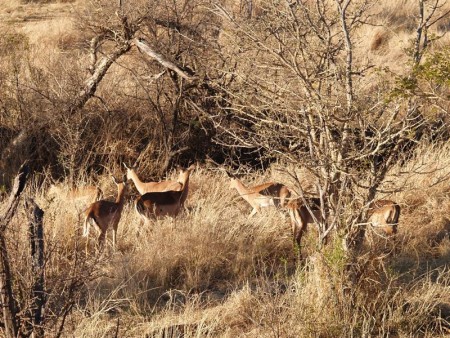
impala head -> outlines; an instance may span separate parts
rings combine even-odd
[[[187,180],[189,177],[191,173],[195,168],[196,167],[194,163],[187,168],[185,168],[181,166],[177,166],[177,170],[179,170],[178,182],[184,184]]]
[[[400,215],[401,208],[396,202],[389,200],[377,200],[372,202],[369,206],[368,216],[369,216],[368,222],[375,228],[379,228],[383,231],[385,235],[392,235],[397,233],[397,228]]]
[[[124,195],[127,188],[127,176],[125,175],[122,176],[122,181],[120,181],[112,175],[111,174],[111,178],[116,186],[117,186],[118,193],[117,200],[119,200]]]
[[[122,180],[118,180],[114,175],[111,175],[111,177],[113,181],[116,185],[125,184],[127,181],[126,175],[123,175]]]
[[[222,169],[227,175],[230,179],[229,190],[237,188],[238,184],[238,180],[239,181],[237,177],[231,173],[224,169]]]
[[[135,170],[136,165],[131,166],[127,166],[124,162],[123,165],[126,169],[127,170],[126,177],[127,180],[131,180],[131,178]]]

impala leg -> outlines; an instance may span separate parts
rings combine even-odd
[[[259,210],[256,206],[252,211],[250,215],[247,217],[249,218],[253,217]]]
[[[296,248],[300,249],[302,236],[303,234],[303,229],[302,225],[295,223],[293,231],[294,240],[294,244],[296,247]]]
[[[87,238],[86,239],[85,250],[86,257],[88,254],[89,237],[90,223],[87,216],[84,221],[83,232],[83,237]]]
[[[301,242],[303,235],[306,230],[306,226],[307,224],[303,219],[296,209],[297,216],[298,216],[297,220],[293,223],[293,227],[294,245],[296,249],[297,251],[298,249],[298,258],[301,259]]]
[[[106,231],[101,230],[100,234],[98,238],[98,246],[99,250],[103,249],[104,244],[106,236]]]
[[[116,249],[116,245],[117,231],[117,230],[117,226],[113,228],[113,251],[117,250]]]

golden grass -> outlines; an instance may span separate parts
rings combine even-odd
[[[85,261],[96,269],[97,278],[87,282],[65,330],[76,337],[100,337],[120,331],[120,336],[134,337],[181,332],[186,336],[224,337],[351,336],[419,335],[431,337],[449,327],[450,282],[448,271],[450,240],[447,235],[437,240],[436,235],[442,227],[449,226],[442,220],[450,217],[450,193],[448,187],[450,152],[448,147],[421,150],[409,163],[392,171],[388,180],[394,179],[407,190],[390,196],[402,205],[399,233],[393,241],[375,237],[371,247],[367,246],[359,259],[362,275],[354,290],[347,289],[341,265],[343,255],[338,243],[322,253],[316,253],[314,230],[305,239],[305,253],[308,259],[303,266],[295,265],[289,222],[274,209],[248,220],[251,208],[228,187],[228,178],[222,173],[199,168],[191,177],[191,189],[186,211],[176,219],[161,219],[145,226],[137,216],[131,204],[126,206],[119,226],[118,249],[115,253],[108,242],[102,254],[96,253],[94,231],[90,234],[90,254]],[[58,197],[49,198],[44,191],[38,191],[37,201],[45,211],[46,242],[50,252],[47,275],[49,283],[56,283],[59,276],[65,276],[76,252],[83,257],[85,239],[81,237],[82,207]],[[18,253],[17,262],[27,262],[25,222],[22,215],[13,223],[14,239],[10,246]],[[245,181],[259,182],[271,178],[287,182],[289,178],[272,168],[273,175],[247,177]],[[417,169],[415,174],[402,174],[413,167]],[[351,293],[356,303],[349,303]]]
[[[408,58],[405,53],[405,49],[411,47],[411,42],[416,33],[417,2],[413,0],[391,1],[378,1],[370,9],[371,16],[369,22],[373,25],[363,25],[356,34],[353,43],[355,48],[354,53],[355,60],[373,65],[377,67],[388,67],[395,73],[399,74],[404,73]],[[67,3],[63,1],[51,1],[47,3],[25,3],[19,0],[7,0],[0,3],[0,28],[13,24],[16,29],[20,28],[29,38],[32,44],[37,48],[41,45],[48,49],[51,45],[61,49],[69,49],[80,45],[79,37],[72,23],[72,14],[75,8],[81,8],[86,5],[86,0],[80,0]],[[436,33],[440,35],[448,30],[448,20],[446,19],[434,26],[429,33]],[[438,45],[447,45],[449,37],[445,36],[439,41],[434,43]],[[443,13],[450,8],[450,4],[446,3],[436,12]],[[119,78],[123,78],[123,74],[118,74]]]

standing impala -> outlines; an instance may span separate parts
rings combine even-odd
[[[239,180],[235,177],[227,173],[231,177],[230,185],[230,189],[236,189],[241,197],[249,203],[253,208],[252,212],[250,213],[249,218],[256,214],[258,212],[264,207],[275,206],[285,207],[286,200],[290,195],[290,190],[285,186],[283,184],[271,182],[251,187],[247,187]]]
[[[287,208],[291,219],[292,231],[295,243],[300,251],[301,240],[303,235],[307,229],[307,225],[310,223],[320,222],[322,221],[322,217],[320,209],[320,198],[314,198],[306,199],[310,209],[305,205],[302,199],[298,198],[297,199],[289,201]]]
[[[159,192],[173,190],[178,191],[182,189],[182,185],[178,181],[169,180],[158,182],[142,182],[139,178],[135,170],[135,166],[129,167],[124,163],[123,164],[127,171],[126,176],[128,180],[132,180],[136,187],[140,195],[150,192]]]
[[[287,205],[291,220],[293,234],[295,243],[300,247],[302,237],[307,228],[308,223],[322,222],[322,218],[320,210],[320,199],[316,198],[312,198],[307,201],[309,205],[309,211],[301,199],[297,199],[290,201]],[[372,202],[369,206],[368,219],[368,223],[374,227],[378,227],[387,235],[391,235],[397,233],[397,227],[400,214],[400,206],[395,202],[387,200],[380,200]]]
[[[124,176],[122,182],[118,182],[114,176],[112,178],[118,189],[117,197],[115,202],[104,200],[100,200],[91,204],[85,212],[85,217],[83,235],[85,237],[89,237],[90,225],[95,223],[100,231],[98,239],[99,248],[104,242],[106,237],[107,228],[112,227],[113,233],[113,247],[115,250],[118,224],[120,220],[125,200],[124,198],[126,190],[126,177]],[[86,254],[88,251],[88,238],[86,241]]]
[[[400,215],[400,206],[396,202],[389,200],[377,200],[370,203],[369,207],[368,216],[368,223],[374,227],[380,229],[387,235],[397,234],[397,228]]]
[[[146,220],[159,217],[166,216],[176,217],[183,207],[188,195],[189,189],[189,181],[191,172],[195,169],[195,165],[191,165],[188,169],[180,168],[179,182],[182,186],[182,190],[178,191],[173,190],[160,192],[149,192],[137,198],[135,204],[136,212]]]

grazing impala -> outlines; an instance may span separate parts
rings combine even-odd
[[[307,225],[310,223],[320,222],[322,219],[320,208],[320,198],[311,198],[306,200],[309,206],[309,211],[305,204],[304,204],[302,199],[298,198],[299,199],[292,200],[287,204],[287,208],[291,219],[292,230],[295,242],[300,250],[301,240],[304,233],[307,229]]]
[[[118,224],[120,220],[125,200],[124,198],[126,190],[126,177],[124,176],[122,182],[118,182],[114,176],[112,178],[118,189],[117,197],[115,202],[104,200],[100,200],[91,204],[85,212],[85,217],[83,235],[84,237],[88,237],[91,224],[96,224],[100,232],[98,239],[99,246],[103,244],[106,237],[106,232],[109,227],[112,227],[113,233],[113,247],[115,250]],[[88,238],[86,244],[86,254],[88,250]]]
[[[181,191],[182,187],[181,183],[172,180],[168,180],[159,182],[142,182],[139,178],[135,170],[135,166],[129,167],[124,163],[123,164],[127,171],[126,178],[127,176],[127,180],[132,180],[136,187],[140,195],[144,195],[146,193],[151,192],[155,192],[170,191],[170,190],[177,191]]]
[[[286,200],[290,195],[290,190],[285,186],[279,183],[271,182],[252,187],[247,187],[239,180],[235,177],[227,173],[231,177],[230,185],[230,189],[234,188],[238,191],[239,195],[251,205],[253,209],[249,216],[249,218],[256,214],[258,212],[264,207],[275,206],[285,207]]]
[[[368,217],[368,223],[372,225],[375,228],[379,228],[387,235],[397,234],[397,228],[400,215],[400,206],[396,202],[389,200],[377,200],[372,202],[369,206]]]
[[[176,191],[173,190],[160,192],[149,192],[137,198],[135,204],[136,212],[146,220],[159,217],[166,216],[176,217],[183,207],[188,195],[190,174],[196,168],[193,164],[188,169],[180,168],[179,182],[182,186],[182,191]]]

